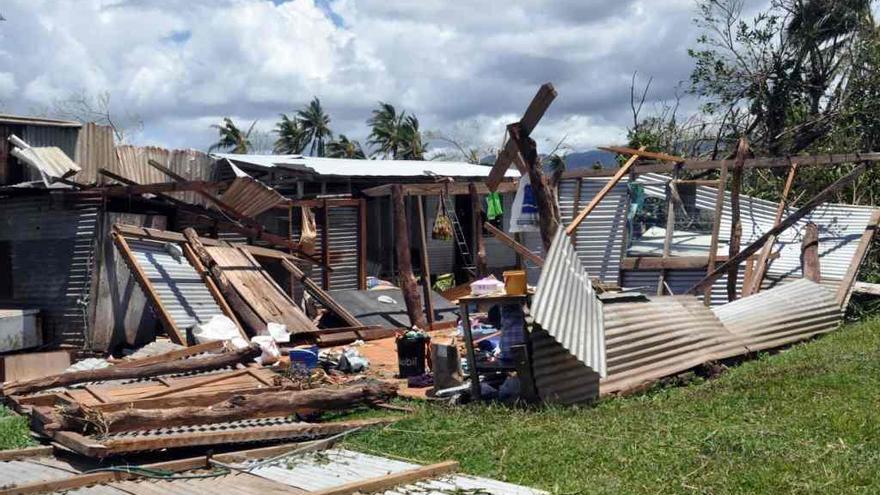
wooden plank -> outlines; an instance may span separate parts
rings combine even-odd
[[[447,461],[442,463],[432,464],[412,469],[348,483],[332,488],[311,492],[311,495],[350,495],[358,493],[370,493],[383,492],[398,486],[411,484],[422,480],[429,479],[458,471],[459,464],[455,461]]]
[[[707,275],[711,274],[716,268],[717,255],[722,215],[723,215],[724,203],[728,171],[726,160],[722,165],[719,176],[718,185],[716,194],[710,243],[707,267]],[[708,284],[703,293],[703,302],[706,307],[711,306],[711,295],[712,287]]]
[[[646,158],[668,162],[675,163],[682,163],[686,161],[685,158],[660,152],[655,152],[645,151],[643,147],[637,149],[620,146],[601,146],[597,149],[614,153],[633,156],[640,156]]]
[[[350,326],[355,327],[360,327],[364,325],[352,314],[346,309],[337,303],[328,292],[327,292],[313,280],[307,276],[302,270],[289,260],[282,260],[282,265],[291,275],[296,280],[300,282],[305,290],[326,307]]]
[[[141,266],[140,266],[125,239],[118,232],[112,232],[111,235],[114,243],[128,266],[140,284],[144,292],[150,300],[169,336],[175,343],[186,346],[187,342],[185,334],[179,329],[171,316],[162,304],[161,299]]]
[[[754,158],[745,160],[743,167],[747,170],[759,168],[784,168],[789,167],[792,161],[797,161],[800,167],[817,166],[831,166],[880,161],[880,152],[865,153],[832,154],[824,155],[798,155],[779,157]],[[682,164],[683,170],[690,171],[716,170],[733,164],[733,160],[710,160],[686,159]],[[565,172],[562,178],[589,177],[604,177],[613,176],[614,171],[609,169],[596,170],[588,169],[579,169]],[[637,173],[668,173],[674,169],[674,163],[661,163],[659,164],[642,164],[637,167]]]
[[[769,231],[743,250],[735,257],[728,260],[689,289],[688,293],[695,293],[710,285],[733,264],[737,265],[759,250],[771,236],[775,236],[791,226],[829,198],[837,191],[847,186],[857,179],[867,168],[867,164],[861,164],[854,168],[850,173],[834,182],[806,203],[799,209],[790,215],[777,226]]]
[[[545,83],[540,88],[527,108],[523,118],[518,122],[522,139],[529,136],[536,126],[557,95],[557,92],[551,83]],[[495,191],[504,178],[506,172],[510,166],[511,162],[516,163],[516,156],[519,150],[513,138],[507,140],[502,151],[497,158],[486,181],[486,185],[490,191]],[[521,174],[525,175],[524,171],[520,170]]]
[[[430,182],[432,183],[414,184],[402,184],[402,187],[404,196],[438,196],[442,193],[446,193],[448,188],[449,196],[464,195],[469,195],[469,189],[468,183],[462,182],[442,182],[444,183]],[[384,185],[372,187],[361,191],[362,194],[368,197],[385,197],[391,195],[392,184],[384,184]],[[507,193],[515,193],[518,186],[518,182],[510,179],[505,179],[505,181],[500,183],[494,192]],[[484,182],[475,182],[479,194],[484,195],[492,192]]]
[[[842,310],[845,309],[848,304],[852,293],[851,289],[856,279],[861,266],[868,252],[880,223],[880,210],[874,210],[866,227],[862,235],[849,267],[837,290],[836,299]]]
[[[0,462],[5,462],[13,460],[34,457],[41,457],[50,456],[54,453],[54,448],[50,446],[35,446],[37,447],[32,447],[10,450],[0,451]]]
[[[207,270],[193,250],[190,244],[186,242],[183,246],[184,254],[208,288],[212,296],[225,315],[235,324],[242,338],[247,342],[249,338],[238,319]]]
[[[428,326],[433,326],[435,318],[431,293],[431,273],[428,249],[426,227],[426,220],[424,210],[424,197],[417,197],[416,200],[418,212],[420,253],[421,255],[421,263],[422,281],[425,313]]]
[[[580,207],[583,185],[583,178],[577,178],[576,180],[574,197],[573,202],[572,212],[576,212],[580,211]],[[571,236],[571,240],[572,246],[577,246],[577,236],[574,231]],[[628,246],[628,242],[624,242],[624,246]]]
[[[71,362],[70,352],[65,350],[60,351],[38,352],[19,354],[13,354],[0,357],[0,368],[2,368],[0,382],[20,380],[25,380],[62,372],[70,366]]]
[[[230,378],[246,374],[251,374],[250,369],[246,368],[233,371],[230,373],[217,374],[202,378],[199,380],[186,383],[179,383],[164,389],[141,396],[141,398],[146,399],[165,396],[179,392],[201,387],[208,384],[227,380]]]
[[[108,403],[113,401],[104,395],[100,391],[96,390],[94,386],[90,385],[87,385],[82,388],[93,396],[101,403]]]
[[[136,367],[161,362],[172,361],[208,352],[212,352],[222,350],[226,344],[222,341],[213,341],[205,343],[198,344],[181,349],[175,350],[145,358],[113,361],[114,366],[118,368],[125,368]]]
[[[680,198],[676,188],[677,187],[675,181],[679,178],[681,171],[680,166],[677,165],[673,171],[672,180],[666,187],[666,194],[667,210],[666,227],[662,255],[663,258],[669,258],[671,254],[672,242],[674,233],[676,216],[675,209],[676,204]],[[657,295],[664,295],[666,288],[666,280],[667,274],[666,270],[661,270],[660,273],[657,286]]]
[[[469,183],[471,215],[472,252],[474,256],[474,261],[478,278],[484,278],[488,273],[488,266],[486,258],[486,251],[483,236],[483,212],[480,198],[475,185],[472,181]]]
[[[640,154],[633,154],[615,173],[614,175],[593,198],[583,210],[579,212],[566,229],[566,233],[571,236],[580,224],[593,210],[629,171],[640,157]],[[637,152],[644,152],[646,147],[642,145]],[[580,189],[578,189],[578,197],[580,193]],[[580,182],[577,184],[580,186]]]
[[[759,292],[764,278],[769,267],[769,259],[777,237],[773,236],[763,245],[756,266],[751,283],[743,286],[743,297]],[[774,219],[774,226],[778,225],[781,220],[787,205],[787,200],[797,172],[797,163],[793,163],[790,168],[777,208]]]
[[[534,253],[525,246],[519,243],[507,234],[490,223],[486,221],[483,226],[497,239],[534,264],[539,267],[543,266],[544,262],[543,258]]]
[[[743,173],[743,164],[749,148],[747,138],[741,137],[738,142],[736,157],[734,165],[731,183],[731,228],[730,237],[728,245],[728,258],[734,258],[740,249],[742,233],[742,225],[740,217],[740,191],[742,183]],[[728,301],[733,301],[738,297],[737,290],[738,273],[739,265],[731,265],[728,270],[726,284]]]

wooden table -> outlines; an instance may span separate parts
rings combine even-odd
[[[471,395],[474,400],[480,400],[482,397],[479,379],[479,372],[476,362],[476,355],[473,343],[472,331],[469,319],[470,315],[468,306],[473,303],[494,305],[497,304],[526,304],[529,298],[529,294],[515,295],[499,294],[499,295],[474,296],[470,295],[459,298],[460,314],[464,333],[466,352],[466,357],[468,365],[468,372],[471,382]],[[492,367],[499,370],[503,367]],[[526,331],[524,327],[524,335]],[[525,322],[523,324],[525,328]]]

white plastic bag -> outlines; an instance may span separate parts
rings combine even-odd
[[[241,335],[237,326],[231,319],[224,315],[214,315],[209,322],[196,325],[193,329],[192,333],[196,343],[200,344],[210,342],[221,340],[226,341],[231,341],[232,345],[237,349],[242,349],[248,347],[248,343]]]
[[[273,337],[268,335],[261,335],[259,336],[254,336],[251,341],[258,344],[262,350],[262,354],[254,360],[259,364],[265,366],[274,364],[280,359],[281,353]]]
[[[284,343],[290,342],[290,333],[288,333],[286,325],[284,324],[269,322],[267,325],[267,330],[269,334],[275,341],[275,342]]]
[[[540,222],[536,202],[530,184],[528,175],[524,175],[519,180],[518,187],[511,210],[511,215],[508,229],[510,233],[535,232],[540,232]]]

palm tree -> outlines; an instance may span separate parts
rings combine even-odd
[[[311,143],[310,150],[310,155],[317,156],[324,156],[325,148],[325,142],[332,137],[332,133],[329,127],[330,121],[330,117],[324,112],[319,99],[315,96],[306,108],[297,112],[297,119],[301,128],[305,134],[307,143]]]
[[[366,157],[361,145],[357,140],[350,140],[345,134],[340,134],[338,139],[329,142],[326,147],[327,149],[327,156],[333,158],[365,159]]]
[[[408,115],[404,112],[397,113],[393,105],[379,101],[379,108],[372,111],[373,115],[367,122],[372,129],[367,143],[376,147],[381,155],[395,159],[411,159],[422,160],[425,150],[417,118],[413,115]]]
[[[219,140],[214,144],[209,147],[209,152],[220,150],[228,151],[234,154],[246,154],[252,147],[250,136],[257,121],[253,122],[247,132],[243,133],[234,123],[229,117],[224,117],[222,125],[212,125],[211,127],[218,130],[219,136]]]
[[[285,114],[281,114],[281,120],[276,124],[274,133],[278,134],[278,138],[275,142],[274,148],[274,152],[278,154],[301,154],[308,143],[305,133],[298,119],[294,118],[290,118]]]

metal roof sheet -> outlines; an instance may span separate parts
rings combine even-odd
[[[559,228],[545,260],[531,307],[532,319],[581,362],[603,376],[606,376],[605,339],[605,330],[603,322],[603,304],[597,298],[588,274],[584,269],[564,229]]]
[[[841,323],[842,313],[833,293],[821,285],[805,279],[801,279],[715,308],[712,310],[726,328],[741,338],[752,352],[777,347],[809,338],[815,335],[828,332],[836,328]]]
[[[229,160],[241,164],[265,168],[281,168],[289,170],[326,176],[359,177],[416,177],[425,176],[472,177],[479,178],[488,177],[492,167],[461,162],[450,162],[429,160],[419,161],[414,160],[356,159],[325,158],[297,155],[252,155],[219,153],[211,155],[217,158]],[[519,177],[519,172],[513,169],[506,171],[505,177]]]
[[[41,117],[25,116],[6,114],[0,114],[0,124],[13,125],[51,126],[58,127],[70,127],[77,128],[82,126],[82,124],[78,122]]]
[[[12,147],[11,154],[23,162],[37,170],[51,183],[81,171],[80,167],[72,160],[59,148],[54,146],[44,147]]]

